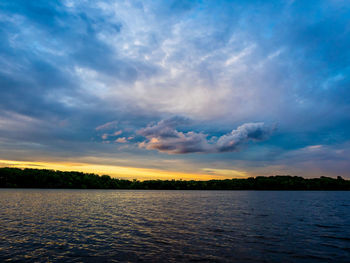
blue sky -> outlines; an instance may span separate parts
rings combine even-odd
[[[85,163],[123,167],[133,167],[187,173],[234,177],[239,172],[249,175],[291,174],[312,177],[321,175],[350,177],[350,4],[347,0],[302,1],[48,1],[5,0],[0,2],[0,159],[17,161]]]

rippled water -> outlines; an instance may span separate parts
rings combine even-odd
[[[238,191],[167,191],[67,190],[10,189],[0,189],[0,261],[55,262],[141,262],[186,262],[190,261],[215,262],[350,262],[350,192],[322,192]]]

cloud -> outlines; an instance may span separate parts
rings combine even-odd
[[[178,154],[197,152],[205,152],[210,151],[210,146],[207,142],[205,134],[192,132],[183,133],[176,130],[175,127],[179,125],[188,123],[188,120],[177,116],[172,118],[161,121],[154,125],[149,126],[138,131],[139,134],[147,138],[149,140],[140,143],[138,147],[149,149],[155,149],[161,152],[164,152]]]
[[[234,151],[238,150],[240,146],[249,141],[261,141],[267,139],[275,128],[265,126],[264,123],[247,123],[240,126],[235,130],[228,134],[223,135],[218,138],[214,137],[208,140],[208,135],[191,131],[187,132],[183,132],[176,130],[177,123],[182,124],[184,119],[177,117],[172,119],[163,120],[154,125],[149,126],[138,131],[139,134],[147,138],[147,140],[139,143],[139,148],[145,148],[149,150],[156,150],[167,153],[172,154],[199,153],[214,153]]]
[[[119,130],[115,132],[114,131],[113,136],[117,136],[121,134],[122,134],[122,130]]]
[[[121,130],[117,130],[119,131],[116,131],[112,133],[105,133],[101,135],[101,137],[103,140],[107,140],[109,137],[118,136],[122,134],[124,132]],[[110,129],[114,127],[114,123],[116,122],[112,122],[108,123],[104,125],[97,127],[96,130],[103,130]]]
[[[112,122],[108,122],[102,125],[97,126],[97,127],[94,129],[98,131],[103,130],[110,129],[116,127],[116,126],[118,122],[116,121],[110,121]]]
[[[257,141],[261,141],[267,139],[274,129],[270,127],[265,126],[264,123],[247,123],[240,126],[235,130],[228,134],[221,136],[217,141],[216,146],[219,152],[235,151],[242,144],[250,140]]]
[[[159,122],[155,125],[152,125],[142,129],[139,132],[139,134],[145,137],[151,136],[155,137],[168,138],[174,137],[174,138],[178,137],[178,133],[174,128],[179,125],[188,123],[188,120],[182,117],[176,116],[171,118],[163,120]]]
[[[127,141],[126,137],[121,137],[117,139],[116,138],[115,142],[120,143],[126,143]]]

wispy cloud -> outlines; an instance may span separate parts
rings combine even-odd
[[[109,129],[116,128],[116,127],[118,123],[117,121],[110,121],[112,122],[108,122],[104,124],[100,125],[95,128],[97,131]]]

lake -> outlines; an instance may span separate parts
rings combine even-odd
[[[84,190],[0,189],[0,261],[27,262],[195,262],[350,262],[350,192],[306,191],[151,191],[129,190]]]

